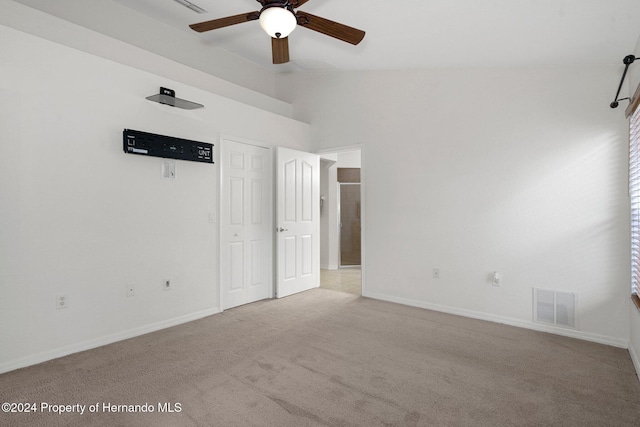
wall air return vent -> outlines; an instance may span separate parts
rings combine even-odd
[[[578,329],[577,315],[578,294],[576,293],[535,288],[533,290],[533,322],[568,328]]]

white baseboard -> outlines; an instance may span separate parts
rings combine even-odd
[[[629,348],[629,340],[610,337],[581,331],[550,326],[512,318],[505,317],[469,310],[434,304],[416,300],[368,292],[363,289],[363,296],[369,298],[392,302],[414,307],[420,308],[492,322],[559,335],[617,347],[626,349]],[[635,369],[640,371],[637,364]]]
[[[112,334],[78,343],[14,360],[0,364],[0,374],[33,365],[69,355],[75,353],[92,349],[116,342],[146,334],[206,317],[220,313],[220,308],[213,308],[178,317],[132,329]]]
[[[340,266],[334,265],[328,264],[330,265],[321,265],[320,267],[321,269],[330,270],[338,270]]]

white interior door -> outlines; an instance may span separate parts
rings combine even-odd
[[[221,236],[220,265],[221,293],[220,292],[222,310],[268,298],[273,295],[272,279],[273,275],[273,199],[272,150],[223,138],[221,145],[221,164],[222,168],[220,224]]]
[[[279,298],[319,286],[320,271],[319,196],[320,177],[319,168],[319,155],[278,147],[277,151],[276,172],[277,179],[276,202],[276,252],[277,256],[276,295]]]

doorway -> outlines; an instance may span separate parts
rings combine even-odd
[[[221,167],[220,212],[220,308],[224,310],[275,296],[279,298],[320,286],[319,230],[319,155],[280,147],[272,148],[258,143],[227,137],[221,137],[220,160]]]
[[[321,287],[324,288],[358,295],[362,295],[363,284],[362,269],[364,254],[362,249],[364,216],[362,198],[364,185],[361,181],[361,147],[353,147],[334,152],[320,153],[321,163],[321,181],[320,185],[321,213],[320,218],[321,244]]]

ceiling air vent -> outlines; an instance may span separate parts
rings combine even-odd
[[[180,4],[186,7],[195,12],[200,13],[206,13],[206,10],[186,0],[173,0]]]

